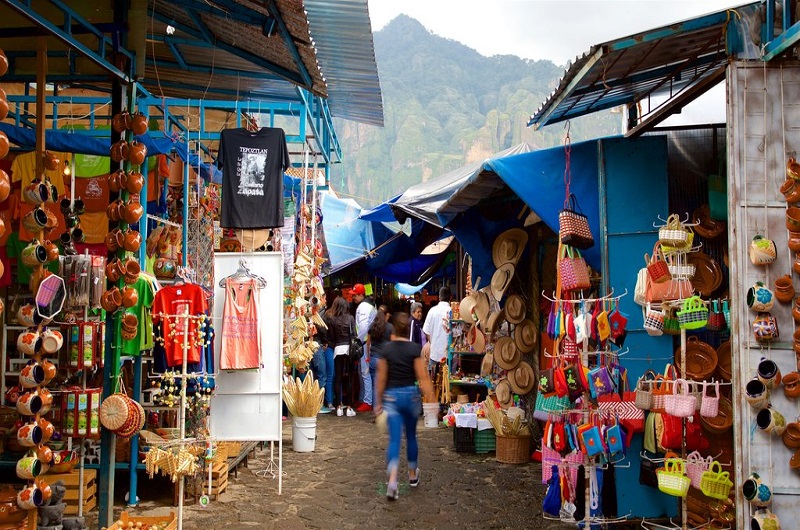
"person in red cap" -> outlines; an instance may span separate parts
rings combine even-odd
[[[355,316],[357,338],[365,345],[364,354],[360,360],[361,386],[360,394],[361,404],[355,409],[359,412],[366,412],[372,410],[374,389],[373,377],[376,367],[376,359],[371,359],[367,342],[367,336],[371,325],[377,313],[372,297],[367,297],[365,286],[358,282],[353,288],[353,298],[357,306]]]

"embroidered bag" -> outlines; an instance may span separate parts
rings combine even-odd
[[[581,211],[574,194],[570,194],[564,204],[564,208],[559,213],[559,236],[562,244],[571,246],[580,249],[588,249],[594,245],[594,240],[589,226],[588,219]]]
[[[562,290],[567,292],[585,290],[591,287],[588,270],[585,260],[581,256],[579,251],[568,246],[562,245],[561,251],[558,263],[559,280],[561,284]]]

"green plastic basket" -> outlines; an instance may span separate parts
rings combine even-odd
[[[494,429],[477,430],[474,437],[475,449],[475,453],[482,454],[496,451],[496,437]]]

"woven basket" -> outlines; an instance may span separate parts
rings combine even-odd
[[[498,434],[496,436],[496,460],[501,463],[516,464],[521,464],[529,462],[530,456],[530,436],[509,436]]]
[[[701,481],[701,491],[708,497],[721,500],[725,500],[729,497],[733,483],[730,481],[728,472],[722,472],[720,463],[715,461],[711,465],[708,471],[703,473]]]
[[[99,411],[99,418],[102,425],[108,430],[115,431],[123,427],[129,419],[130,411],[129,403],[130,399],[125,394],[117,393],[109,396],[100,404]]]
[[[657,475],[658,489],[666,494],[678,497],[683,497],[687,494],[691,481],[684,473],[684,467],[683,460],[676,458],[668,458],[665,462],[665,467],[657,470]]]
[[[691,484],[695,489],[700,489],[703,473],[707,472],[714,458],[710,456],[704,459],[700,453],[695,450],[686,457],[686,475],[690,478]]]

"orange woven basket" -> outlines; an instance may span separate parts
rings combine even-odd
[[[498,434],[496,436],[496,461],[501,463],[516,464],[521,464],[529,462],[530,456],[530,435],[524,436],[509,436]]]

